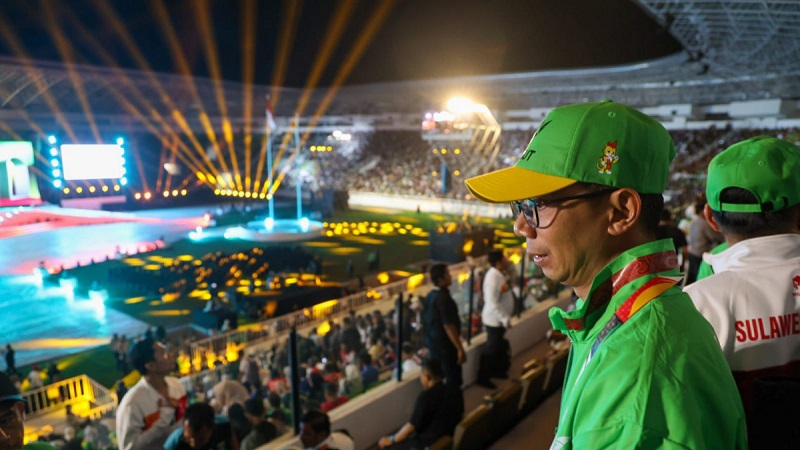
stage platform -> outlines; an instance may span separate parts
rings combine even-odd
[[[33,208],[0,208],[0,240],[3,250],[0,254],[0,316],[3,320],[0,347],[10,343],[16,352],[16,366],[23,366],[32,362],[61,357],[92,347],[107,344],[114,332],[130,336],[143,333],[147,328],[147,324],[111,308],[104,308],[85,298],[70,299],[60,288],[42,285],[32,273],[42,260],[47,267],[74,266],[77,261],[83,264],[115,254],[118,247],[124,250],[154,244],[159,238],[167,242],[185,237],[202,222],[202,216],[210,207],[181,208],[123,213],[67,209],[49,206]],[[5,360],[0,357],[0,370],[5,370]]]

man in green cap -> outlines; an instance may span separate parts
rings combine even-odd
[[[467,186],[478,199],[494,203],[511,202],[515,233],[527,239],[527,251],[547,277],[571,287],[579,298],[573,312],[552,308],[549,316],[555,329],[566,334],[572,343],[553,449],[641,448],[739,449],[747,447],[744,415],[735,384],[711,328],[680,288],[676,254],[671,239],[655,240],[670,163],[675,154],[673,140],[657,121],[623,104],[607,101],[558,107],[547,115],[516,165],[467,180]]]
[[[713,268],[714,275],[699,281],[685,289],[699,310],[712,325],[739,389],[748,419],[751,446],[758,434],[754,428],[754,419],[764,414],[754,414],[756,406],[755,389],[759,379],[770,377],[800,377],[800,215],[800,148],[788,142],[771,137],[759,136],[737,143],[715,157],[709,165],[706,192],[708,202],[703,213],[710,226],[724,235],[728,248],[716,254],[705,254],[705,261]]]

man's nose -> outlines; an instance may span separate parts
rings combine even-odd
[[[530,238],[535,237],[535,229],[530,226],[525,218],[524,214],[519,214],[516,219],[513,226],[514,234],[520,237],[526,238]]]

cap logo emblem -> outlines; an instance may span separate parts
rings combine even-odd
[[[612,174],[612,165],[618,163],[619,158],[616,153],[617,151],[617,141],[607,143],[603,151],[603,156],[600,157],[598,162],[596,166],[600,174]]]

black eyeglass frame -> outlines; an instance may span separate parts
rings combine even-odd
[[[533,229],[538,228],[540,223],[539,221],[538,208],[552,204],[572,200],[587,199],[597,197],[616,191],[618,189],[612,188],[598,191],[544,200],[543,199],[531,198],[509,202],[511,207],[514,220],[518,218],[520,214],[524,214],[527,224]],[[533,212],[529,215],[527,212]]]

